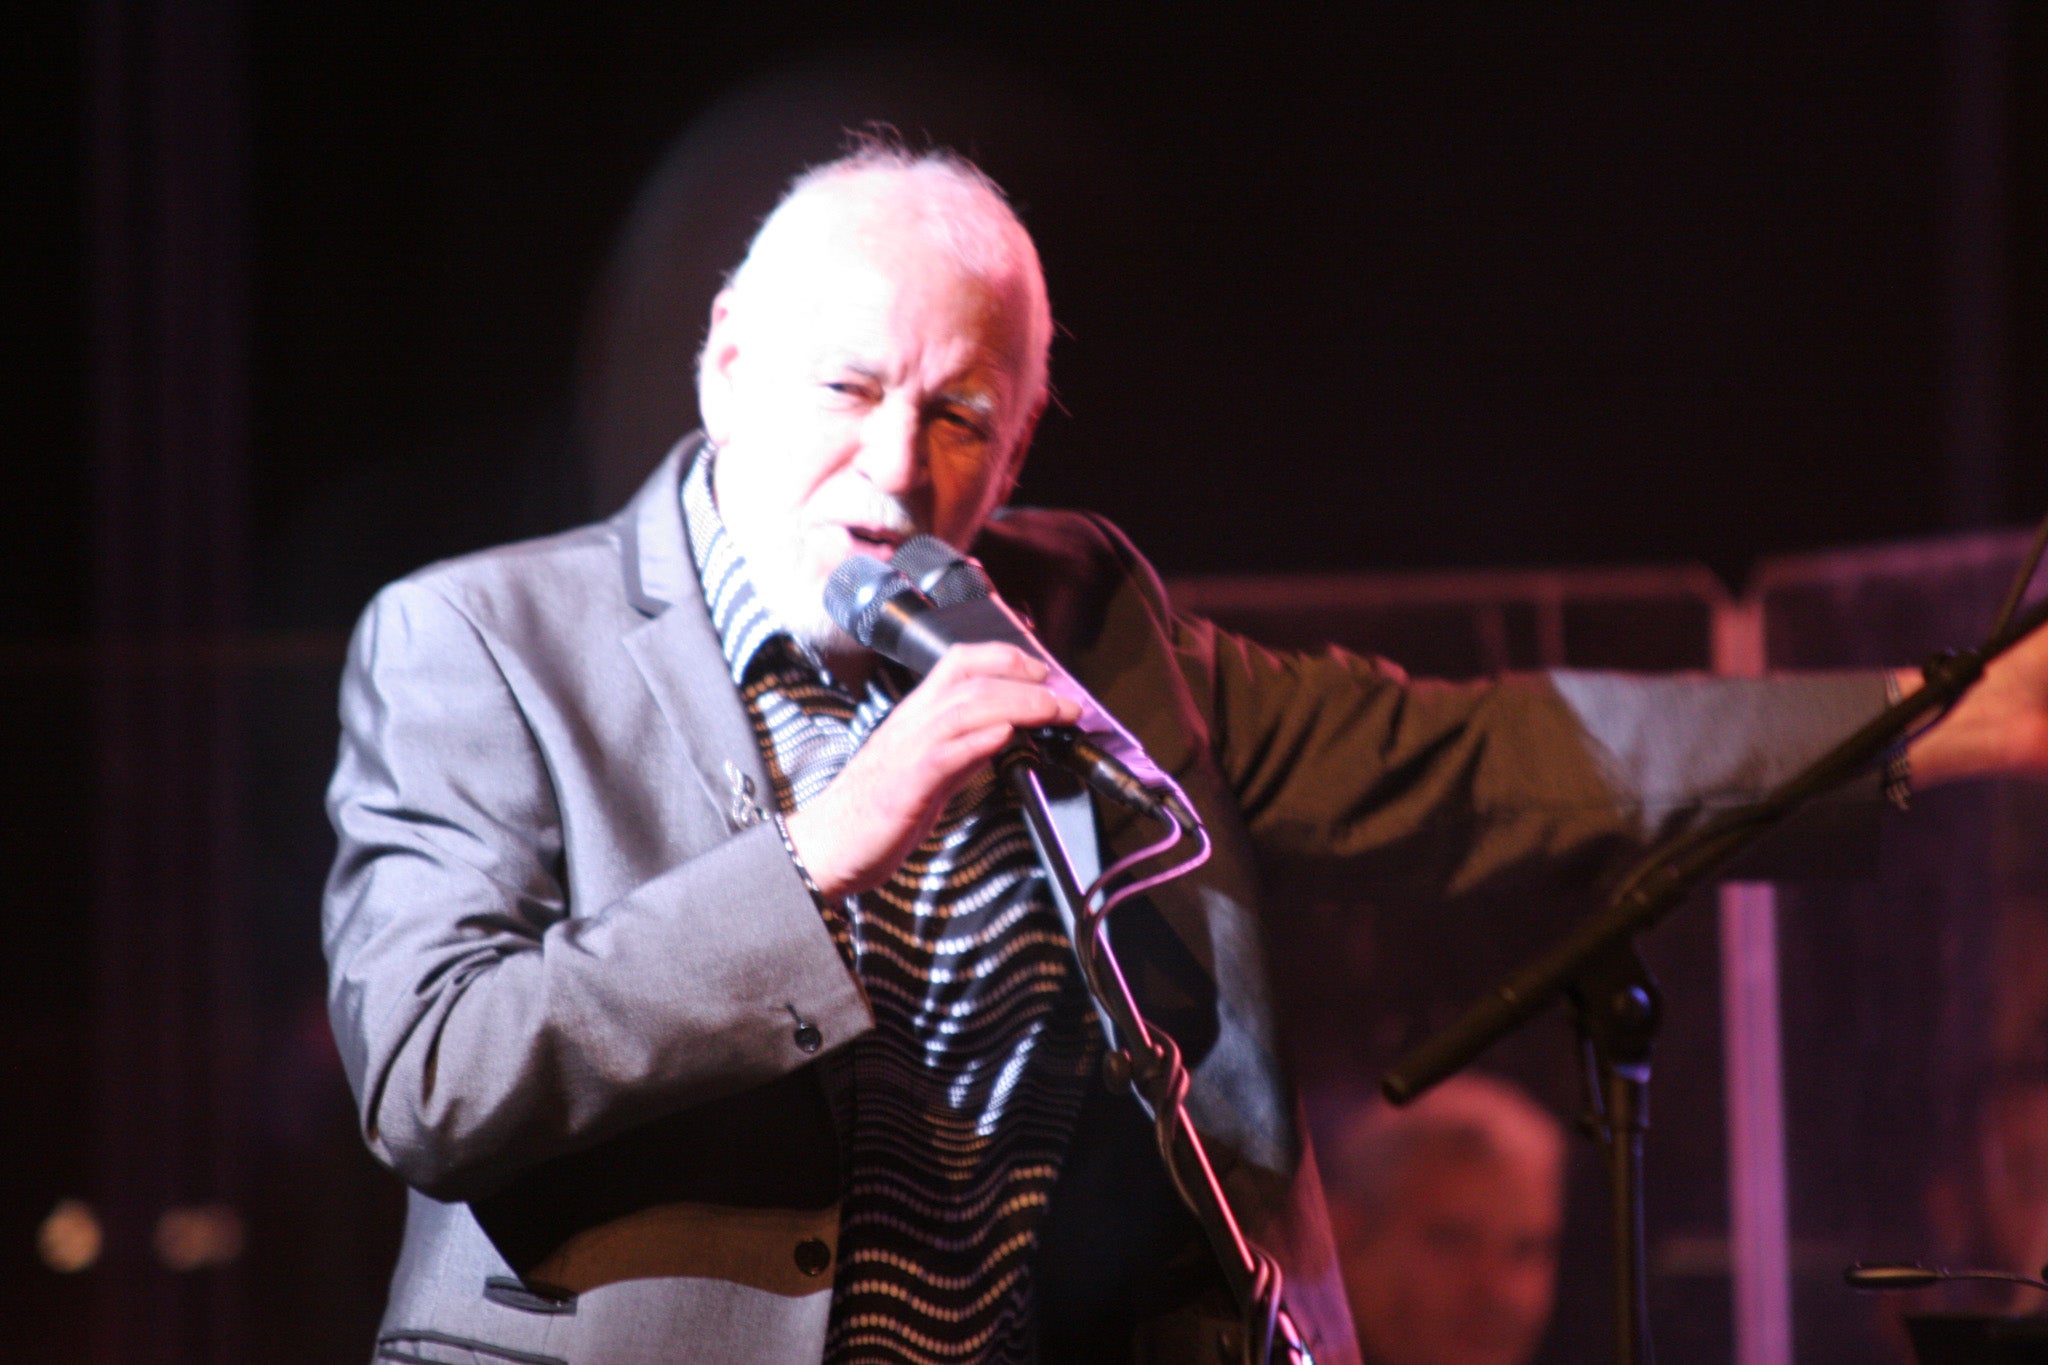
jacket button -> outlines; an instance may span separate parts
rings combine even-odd
[[[797,1269],[807,1277],[818,1277],[828,1268],[832,1260],[832,1251],[822,1239],[810,1238],[799,1242],[794,1249],[794,1259]]]
[[[810,1054],[818,1052],[822,1046],[823,1040],[821,1031],[811,1022],[802,1022],[795,1028],[792,1036],[795,1044],[803,1053]]]

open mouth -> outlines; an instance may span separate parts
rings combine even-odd
[[[847,525],[845,528],[856,549],[886,557],[893,553],[907,537],[908,533],[861,525]]]

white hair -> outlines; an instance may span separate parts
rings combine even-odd
[[[944,148],[915,152],[892,140],[868,134],[845,156],[808,169],[796,177],[758,230],[726,286],[737,296],[782,266],[786,253],[812,254],[822,234],[847,226],[850,209],[856,235],[886,211],[898,226],[907,212],[913,230],[971,277],[996,289],[1021,289],[1029,312],[1026,393],[1036,398],[1046,393],[1052,322],[1038,250],[1001,187],[969,160]]]

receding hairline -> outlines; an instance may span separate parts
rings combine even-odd
[[[799,174],[757,231],[743,259],[728,278],[727,291],[737,299],[759,291],[767,273],[788,268],[816,268],[820,248],[843,240],[850,228],[855,241],[900,243],[906,224],[918,243],[943,254],[963,273],[995,290],[1020,294],[1027,314],[1026,387],[1036,396],[1046,392],[1048,353],[1052,329],[1049,303],[1036,246],[1001,188],[969,160],[945,150],[914,152],[888,144],[872,144]]]

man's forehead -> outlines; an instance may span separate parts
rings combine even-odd
[[[759,274],[732,301],[754,346],[776,352],[808,369],[851,368],[886,379],[907,356],[946,368],[952,381],[978,390],[1015,388],[1029,367],[1029,305],[1018,290],[974,277],[940,255],[880,260],[862,253],[819,253],[786,274]]]

